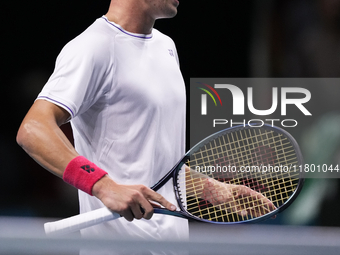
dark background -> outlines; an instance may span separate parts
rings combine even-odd
[[[243,1],[233,0],[195,1],[182,0],[178,9],[178,15],[172,20],[157,20],[155,27],[172,38],[177,46],[182,72],[187,85],[192,77],[340,77],[339,0],[247,0]],[[65,1],[67,0],[51,1],[31,0],[33,1],[6,1],[1,8],[2,15],[1,32],[1,93],[2,119],[0,137],[0,216],[65,217],[78,213],[77,192],[34,162],[15,142],[16,133],[23,118],[53,70],[56,57],[64,45],[84,30],[97,18],[106,13],[110,1],[79,0]],[[339,213],[339,189],[337,180],[332,180],[333,190],[323,193],[318,204],[309,210],[319,210],[306,221],[287,222],[287,224],[324,225],[336,226],[340,222],[328,220]],[[340,86],[328,91],[320,87],[320,94],[330,95],[323,105],[314,106],[329,111],[337,110],[337,93]],[[338,139],[329,157],[337,159]],[[69,126],[64,126],[65,133],[71,138]],[[315,124],[325,112],[321,111],[315,118]],[[280,217],[272,223],[281,224]]]

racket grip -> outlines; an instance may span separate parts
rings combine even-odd
[[[44,224],[44,227],[46,235],[59,235],[66,234],[78,231],[85,228],[89,227],[108,221],[122,217],[119,214],[111,211],[107,207],[102,208],[85,213],[77,215],[57,221],[53,222],[48,222]]]

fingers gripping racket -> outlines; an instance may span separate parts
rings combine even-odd
[[[292,136],[287,132],[279,128],[266,125],[259,127],[253,127],[248,125],[229,128],[216,133],[206,138],[193,147],[160,181],[151,188],[156,191],[172,178],[175,193],[180,211],[170,211],[163,208],[155,208],[153,212],[217,224],[233,224],[245,222],[254,222],[266,219],[274,216],[289,206],[299,193],[303,185],[304,180],[298,166],[303,164],[302,156],[298,145]],[[75,216],[58,221],[45,224],[45,233],[50,234],[60,234],[72,232],[120,217],[120,215],[106,208],[102,208],[97,210]]]

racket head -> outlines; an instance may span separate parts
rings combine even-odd
[[[303,165],[303,158],[299,147],[295,139],[285,130],[265,124],[261,128],[248,125],[237,126],[220,131],[206,138],[194,146],[172,170],[173,183],[176,197],[181,211],[189,218],[200,221],[218,224],[235,224],[249,222],[258,222],[272,217],[286,209],[295,199],[303,187],[304,177],[298,166]],[[245,217],[237,210],[242,210],[242,204],[257,203],[261,200],[255,201],[242,197],[234,203],[213,203],[207,199],[202,199],[202,194],[198,196],[190,194],[193,185],[188,185],[186,179],[187,172],[184,167],[187,166],[196,173],[199,167],[202,171],[199,173],[222,183],[237,185],[242,185],[254,190],[273,202],[277,208],[267,213],[250,213]],[[276,173],[268,172],[241,172],[241,167],[261,167],[278,167],[282,170]],[[215,166],[215,171],[218,166],[228,171],[217,173],[206,169],[210,166]],[[241,209],[235,208],[235,203],[239,204]],[[289,169],[288,173],[283,171]],[[192,189],[201,189],[196,187]]]

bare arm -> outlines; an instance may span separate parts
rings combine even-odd
[[[56,105],[44,100],[37,100],[33,105],[25,117],[19,129],[17,136],[17,141],[20,146],[35,160],[46,169],[61,178],[67,165],[71,160],[79,155],[62,131],[59,127],[69,118],[69,113]]]
[[[64,172],[66,167],[70,161],[79,155],[59,127],[69,118],[69,113],[65,110],[50,102],[43,100],[37,100],[33,105],[25,117],[19,129],[17,136],[17,142],[30,156],[46,169],[56,175],[62,178]],[[150,219],[153,213],[152,201],[158,202],[168,209],[175,210],[176,207],[159,194],[142,185],[124,185],[118,184],[112,180],[109,176],[105,176],[94,184],[92,191],[93,195],[100,199],[109,209],[118,213],[130,221],[143,218]],[[141,207],[145,210],[143,215]]]
[[[275,205],[268,199],[260,193],[255,191],[244,185],[237,185],[220,182],[214,179],[193,170],[188,167],[185,168],[187,188],[187,195],[197,197],[209,201],[213,205],[231,212],[235,212],[243,216],[250,215],[258,217],[276,209]],[[246,197],[248,203],[243,203]]]

